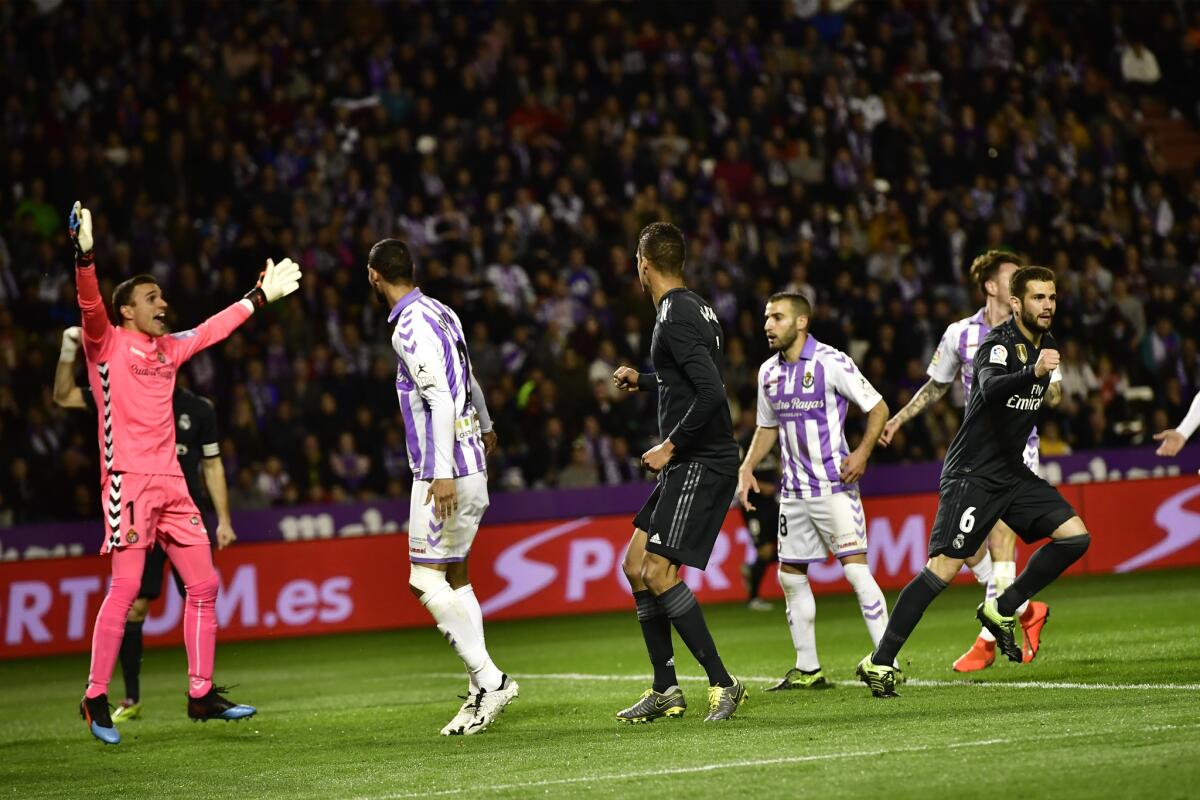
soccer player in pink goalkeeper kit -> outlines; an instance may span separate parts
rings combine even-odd
[[[219,582],[212,563],[211,547],[199,511],[190,496],[176,456],[172,400],[177,369],[195,354],[227,337],[257,309],[298,289],[301,269],[288,258],[275,265],[269,259],[257,285],[245,297],[191,330],[167,335],[164,320],[167,304],[153,276],[139,275],[120,283],[113,293],[113,313],[119,324],[111,324],[100,292],[94,264],[91,214],[77,202],[70,215],[70,230],[75,246],[77,287],[89,384],[99,411],[98,431],[101,454],[102,504],[106,534],[100,552],[112,558],[112,580],[94,627],[89,681],[79,709],[93,736],[109,745],[121,742],[109,712],[107,690],[122,640],[127,613],[138,591],[147,554],[158,540],[186,585],[184,633],[189,679],[187,714],[194,720],[236,720],[254,715],[256,708],[230,703],[212,681],[217,626],[215,608]]]

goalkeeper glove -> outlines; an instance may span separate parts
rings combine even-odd
[[[74,244],[77,261],[89,260],[93,249],[94,243],[92,228],[92,219],[90,210],[82,207],[81,202],[75,201],[69,216],[69,232]]]
[[[302,273],[299,266],[288,257],[277,264],[268,259],[266,268],[261,274],[255,287],[245,295],[244,299],[249,300],[256,310],[297,290]]]

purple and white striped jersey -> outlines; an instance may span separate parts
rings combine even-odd
[[[483,471],[486,463],[479,422],[472,402],[470,364],[462,324],[453,310],[415,288],[398,301],[389,314],[388,321],[397,323],[391,341],[398,358],[396,387],[405,426],[409,463],[415,480],[460,477]]]
[[[974,379],[973,359],[979,344],[991,330],[984,307],[971,316],[950,324],[944,333],[927,369],[927,374],[938,383],[951,383],[961,371],[964,405],[969,401]],[[1039,464],[1038,455],[1039,438],[1035,426],[1030,435],[1024,453],[1024,461],[1031,470],[1036,472]],[[1051,375],[1051,384],[1061,380],[1061,373],[1056,368]]]
[[[849,399],[867,413],[883,399],[847,355],[808,336],[797,362],[783,361],[782,352],[764,362],[759,369],[757,425],[763,427],[778,427],[783,464],[782,495],[785,499],[826,496],[855,489],[855,485],[844,485],[839,476],[843,459],[850,452],[843,433]]]

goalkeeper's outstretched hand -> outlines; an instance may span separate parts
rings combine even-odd
[[[92,219],[90,210],[82,207],[81,202],[75,201],[69,216],[69,232],[75,246],[77,259],[92,252],[94,244],[92,228]]]
[[[260,308],[297,290],[302,273],[299,266],[288,257],[277,263],[268,258],[265,269],[260,275],[259,280],[255,287],[245,296],[256,308]]]

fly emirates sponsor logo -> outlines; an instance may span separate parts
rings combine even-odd
[[[255,565],[245,564],[236,569],[228,581],[223,579],[216,604],[218,627],[264,628],[293,627],[339,623],[349,618],[354,611],[352,577],[336,576],[320,581],[297,578],[283,584],[274,597],[264,596]],[[78,576],[51,580],[15,581],[9,585],[2,620],[5,645],[48,644],[61,640],[76,641],[86,637],[107,582],[98,576]],[[163,592],[164,600],[144,622],[144,632],[150,636],[167,634],[181,627],[184,600],[173,590]]]
[[[1006,403],[1006,407],[1021,411],[1037,411],[1040,407],[1044,399],[1043,394],[1043,388],[1036,384],[1031,387],[1031,397],[1025,397],[1018,395],[1014,395],[1009,398]]]

